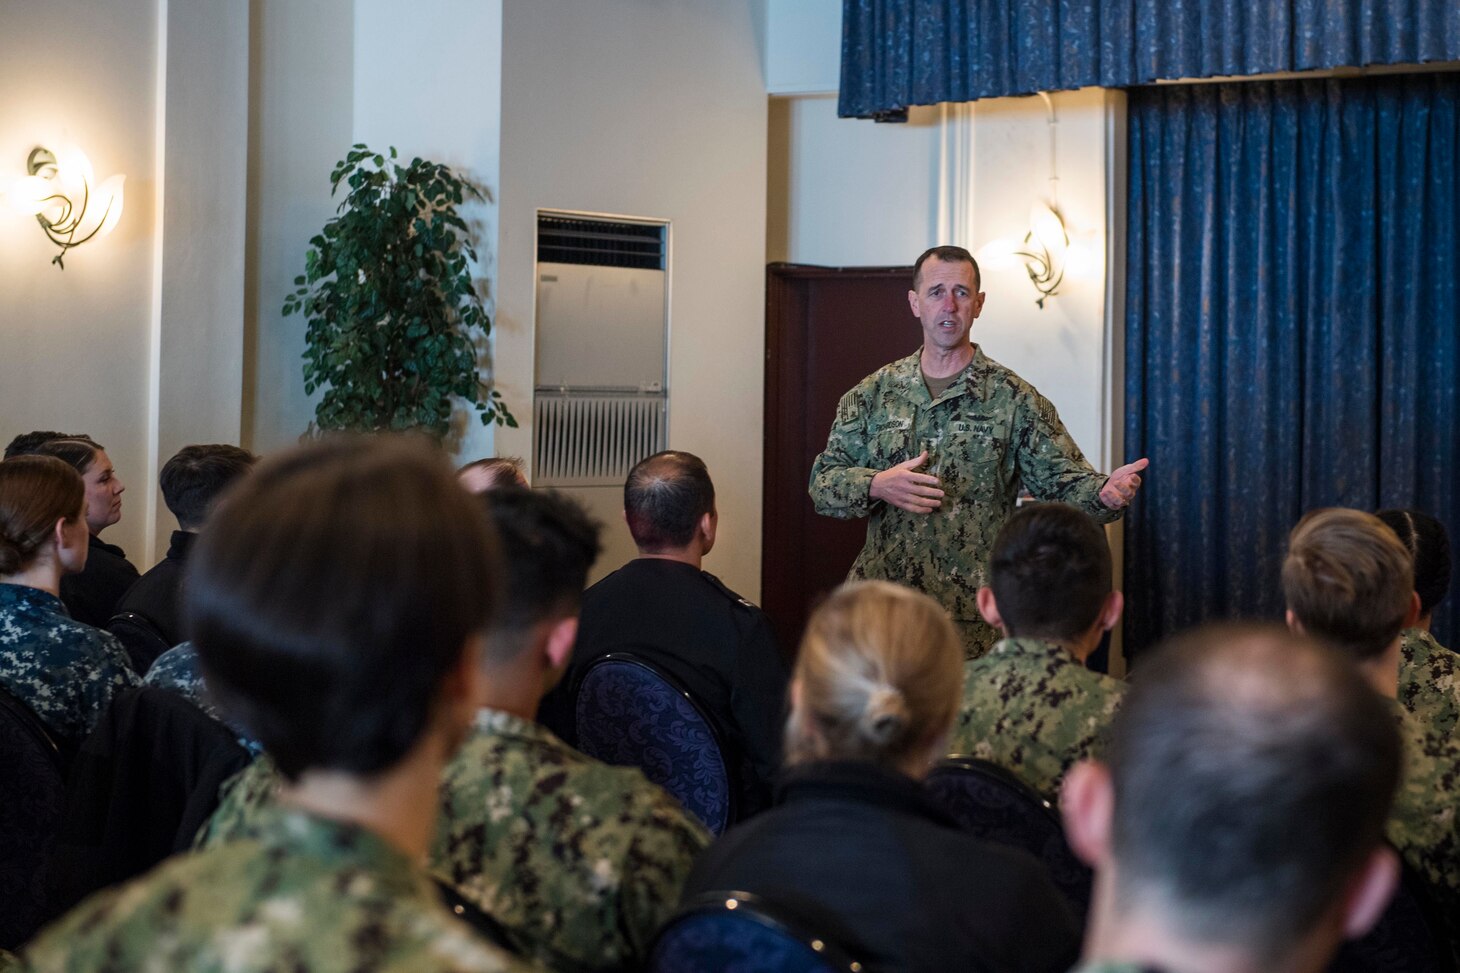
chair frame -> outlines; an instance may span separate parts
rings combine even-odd
[[[664,922],[652,940],[647,955],[652,959],[662,940],[679,921],[696,916],[732,911],[799,943],[822,959],[828,967],[840,973],[865,973],[865,966],[836,944],[807,930],[807,925],[784,908],[770,903],[756,894],[742,891],[712,891],[692,896]]]
[[[726,734],[716,719],[684,686],[682,682],[649,661],[631,652],[612,652],[595,659],[578,674],[573,683],[570,694],[575,739],[581,744],[581,731],[577,724],[579,695],[583,683],[595,669],[610,662],[625,663],[644,669],[661,680],[688,703],[705,724],[718,751],[727,776],[728,802],[725,831],[740,820],[740,776],[726,744]]]
[[[108,620],[104,629],[118,638],[127,654],[130,665],[140,675],[145,676],[151,665],[162,654],[172,648],[151,619],[140,613],[133,611],[124,611],[113,614]],[[112,628],[117,622],[122,622],[141,630],[144,634],[155,638],[157,644],[163,646],[161,651],[152,656],[145,667],[138,668],[139,660],[134,652],[132,644],[126,639],[114,632]]]
[[[938,761],[929,772],[929,777],[941,770],[954,770],[980,772],[996,778],[1032,802],[1040,806],[1052,822],[1063,832],[1063,821],[1057,809],[1046,797],[1009,769],[991,761],[966,754],[951,754]]]
[[[0,685],[0,709],[4,709],[14,714],[45,751],[52,755],[58,770],[64,779],[66,769],[63,749],[45,724],[29,705],[11,692],[7,687]]]

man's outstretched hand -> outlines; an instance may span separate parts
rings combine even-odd
[[[914,472],[915,468],[924,464],[929,456],[925,451],[918,456],[874,475],[869,492],[872,499],[880,500],[912,513],[927,514],[940,507],[944,492],[939,487],[940,482],[936,476]]]
[[[1149,458],[1143,458],[1123,466],[1111,473],[1099,494],[1100,501],[1109,509],[1122,509],[1130,503],[1141,486],[1142,480],[1139,474],[1149,466]]]

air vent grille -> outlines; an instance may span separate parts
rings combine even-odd
[[[560,263],[661,270],[665,269],[665,225],[649,224],[540,215],[538,222],[538,262],[543,263]]]
[[[534,484],[542,486],[622,486],[630,469],[640,460],[666,448],[666,400],[663,394],[604,393],[600,394],[537,389],[534,404]]]

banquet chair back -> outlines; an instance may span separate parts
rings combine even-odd
[[[708,892],[691,900],[663,926],[651,946],[646,973],[862,973],[863,965],[834,944],[782,910],[747,892]]]
[[[138,613],[129,611],[116,614],[107,623],[107,630],[117,637],[126,651],[133,669],[140,675],[145,675],[152,664],[160,655],[172,647],[148,618]]]
[[[578,750],[608,764],[639,767],[651,781],[663,787],[714,834],[721,834],[735,819],[738,785],[719,730],[707,712],[671,677],[648,662],[628,654],[612,653],[586,667],[573,693]]]
[[[1089,907],[1092,873],[1069,849],[1058,813],[1049,802],[1010,771],[988,761],[965,756],[951,756],[940,762],[930,773],[925,784],[939,802],[965,828],[983,839],[1025,850],[1046,864],[1054,883],[1067,898],[1075,915],[1083,921]]]

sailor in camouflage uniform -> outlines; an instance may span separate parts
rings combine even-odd
[[[439,450],[414,441],[334,439],[276,455],[236,488],[197,543],[189,568],[190,627],[212,691],[227,710],[263,730],[261,737],[286,780],[275,803],[260,811],[247,838],[169,860],[139,879],[91,898],[31,942],[22,958],[35,973],[99,973],[116,970],[199,970],[238,973],[384,971],[423,973],[523,973],[536,968],[484,940],[445,909],[429,876],[420,866],[432,839],[439,775],[473,719],[485,631],[493,621],[502,585],[496,538],[478,503],[461,490]]]
[[[1392,529],[1413,559],[1415,593],[1419,600],[1419,618],[1403,632],[1399,673],[1398,699],[1432,738],[1460,743],[1456,728],[1460,720],[1460,656],[1440,644],[1431,633],[1433,613],[1448,593],[1453,568],[1447,530],[1437,519],[1419,510],[1385,509],[1375,515]]]
[[[809,491],[819,514],[842,518],[868,517],[867,541],[847,577],[891,580],[923,590],[940,602],[960,626],[969,658],[985,653],[998,636],[976,611],[976,591],[986,582],[985,561],[995,536],[1015,507],[1021,487],[1040,499],[1069,502],[1102,523],[1116,520],[1138,490],[1146,459],[1117,469],[1109,478],[1095,471],[1068,434],[1053,405],[1025,381],[970,343],[969,332],[983,305],[977,264],[962,247],[936,247],[919,257],[908,301],[921,324],[925,342],[919,351],[868,376],[840,400],[827,445],[812,467]]]
[[[978,603],[982,615],[995,623],[1006,636],[988,654],[965,664],[964,696],[949,744],[950,751],[990,760],[1010,770],[1050,800],[1056,800],[1061,779],[1072,764],[1094,754],[1126,688],[1123,682],[1085,668],[1085,660],[1119,619],[1123,597],[1112,589],[1111,554],[1103,531],[1084,513],[1066,504],[1040,503],[1019,508],[998,534],[989,562],[990,586],[979,590]]]
[[[42,456],[18,456],[0,466],[0,520],[6,533],[0,534],[0,685],[28,706],[61,742],[76,744],[92,730],[109,701],[121,691],[140,683],[120,643],[113,635],[73,620],[59,597],[61,576],[79,572],[86,562],[89,542],[82,477],[58,458]]]
[[[224,713],[207,691],[196,650],[191,642],[182,642],[158,656],[149,668],[143,681],[144,685],[164,689],[183,696],[211,717],[227,726],[236,734],[241,745],[255,757],[262,752],[262,745],[243,728]]]
[[[597,528],[576,505],[560,494],[503,487],[491,494],[489,507],[503,542],[509,594],[502,621],[490,632],[486,666],[487,707],[478,714],[472,733],[442,776],[440,821],[428,864],[432,871],[501,924],[522,953],[561,973],[632,968],[643,964],[652,935],[673,910],[694,860],[711,840],[704,827],[636,768],[610,767],[576,752],[530,718],[546,685],[565,665],[576,629],[579,594],[598,549]],[[204,846],[253,832],[258,811],[270,803],[277,776],[266,757],[226,786],[222,804],[199,838]]]
[[[1061,806],[1070,843],[1097,871],[1081,973],[1164,971],[1321,973],[1345,938],[1362,935],[1382,914],[1396,879],[1395,853],[1382,842],[1382,830],[1401,770],[1401,746],[1389,708],[1348,660],[1324,646],[1272,626],[1215,626],[1186,634],[1152,652],[1113,721],[1106,761],[1080,763],[1066,777]]]

